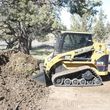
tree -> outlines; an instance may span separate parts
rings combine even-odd
[[[19,45],[19,50],[25,53],[29,54],[29,45],[33,36],[36,36],[48,33],[58,29],[62,29],[62,26],[59,19],[59,11],[60,7],[66,7],[66,5],[72,14],[76,13],[80,15],[82,17],[85,13],[89,12],[93,15],[98,11],[93,7],[100,6],[101,4],[101,2],[96,2],[89,0],[0,0],[0,10],[1,20],[0,24],[2,39],[3,37],[8,44],[10,48],[11,47],[17,42],[14,41],[17,41]]]
[[[71,30],[75,32],[79,32],[77,31],[81,32],[82,31],[82,27],[81,20],[79,16],[80,15],[75,15],[77,14],[73,15],[72,14],[71,21]]]
[[[71,14],[75,14],[76,13],[82,17],[85,13],[91,13],[91,15],[95,15],[98,11],[96,8],[97,6],[101,6],[102,5],[102,1],[100,0],[97,1],[93,0],[58,0],[58,4],[61,6],[68,7],[69,10]]]
[[[56,29],[60,28],[60,24],[56,17],[55,13],[52,7],[49,3],[47,0],[47,2],[43,2],[44,0],[8,0],[1,0],[0,3],[0,11],[1,19],[0,25],[2,35],[1,33],[2,38],[4,38],[6,42],[8,37],[8,43],[14,44],[12,42],[18,41],[19,46],[19,50],[25,53],[29,54],[29,45],[31,40],[33,36],[41,35],[41,34],[50,32]],[[8,46],[11,47],[13,46]],[[6,37],[3,37],[4,36]]]
[[[96,13],[97,15],[98,10],[97,6],[98,7],[102,5],[102,2],[101,1],[87,0],[80,0],[82,1],[77,1],[80,5],[81,7],[77,9],[81,11],[78,11],[78,14],[76,14],[72,13],[75,15],[72,15],[72,20],[71,29],[74,31],[84,31],[82,32],[91,31],[92,30],[92,26]],[[81,9],[82,7],[82,11]]]
[[[103,10],[101,9],[99,13],[98,18],[96,20],[95,27],[94,25],[94,30],[95,38],[99,40],[105,39],[104,38],[107,33],[105,21],[106,19],[106,17]]]
[[[110,35],[110,22],[107,22],[106,27],[107,34],[108,32]]]
[[[72,15],[71,20],[72,24],[71,22],[71,30],[76,31],[85,32],[92,31],[92,27],[95,17],[95,16],[90,15],[87,13],[85,14],[81,17],[80,16],[75,14],[76,15]]]

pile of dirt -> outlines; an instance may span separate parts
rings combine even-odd
[[[1,51],[0,54],[0,66],[5,65],[8,61],[9,63],[9,58],[10,58],[12,54],[14,54],[18,52],[17,50],[7,50],[5,51]]]
[[[20,52],[17,53],[14,54],[13,53],[9,59],[9,62],[6,64],[5,69],[14,73],[31,73],[36,70],[38,69],[38,64],[37,60],[32,57],[31,55],[27,55]]]
[[[31,57],[32,56],[26,55],[24,54],[19,52],[19,53],[12,54],[10,58],[9,57],[9,62],[4,66],[1,67],[0,78],[0,110],[41,110],[42,108],[41,103],[44,98],[48,95],[48,88],[46,88],[39,84],[38,82],[31,79],[31,75],[30,73],[36,69],[38,65],[37,64],[36,60]]]

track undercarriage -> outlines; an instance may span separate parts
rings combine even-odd
[[[68,86],[72,87],[70,86],[75,87],[79,87],[77,86],[81,87],[92,86],[97,86],[102,85],[102,81],[101,77],[96,74],[90,67],[86,66],[81,66],[83,67],[74,68],[76,69],[66,70],[61,72],[55,73],[52,77],[52,81],[53,85],[58,86],[66,86],[70,87]]]

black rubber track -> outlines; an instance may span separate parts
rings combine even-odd
[[[52,81],[53,85],[57,86],[58,88],[58,86],[61,87],[83,87],[94,86],[98,86],[102,85],[102,80],[100,76],[96,75],[94,71],[93,72],[93,68],[92,70],[89,66],[82,66],[74,69],[66,70],[61,72],[55,73],[52,77]],[[71,82],[69,82],[68,74],[69,75],[71,76],[76,73],[78,72],[82,73],[80,72],[85,71],[88,70],[90,70],[94,76],[94,77],[95,78],[91,79],[91,82],[83,78],[85,80],[86,80],[86,81],[86,85],[83,80],[81,84],[80,82],[82,79],[82,77],[81,78],[73,77],[71,79],[71,81],[74,80],[72,79],[77,79],[78,80],[78,84],[76,84],[76,85]],[[56,83],[57,78],[59,80],[60,81]],[[78,73],[77,77],[79,75]],[[88,82],[89,82],[88,84],[87,82]]]

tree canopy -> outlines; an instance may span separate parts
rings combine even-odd
[[[19,50],[25,53],[28,53],[29,55],[29,45],[32,38],[36,36],[40,36],[45,34],[56,30],[60,30],[64,28],[65,27],[61,24],[59,16],[59,12],[62,7],[67,7],[70,13],[73,14],[77,13],[80,17],[84,17],[85,15],[86,14],[94,16],[97,12],[97,11],[96,7],[101,5],[102,3],[101,1],[87,0],[0,0],[0,34],[1,38],[5,40],[10,48],[12,48],[15,43],[17,43],[19,47]]]
[[[72,0],[74,1],[73,6],[74,4],[77,9],[76,14],[73,14],[72,17],[71,29],[74,31],[92,31],[92,25],[94,21],[94,19],[98,12],[99,12],[98,7],[99,7],[103,4],[102,3],[101,1],[87,0],[80,0],[76,1],[78,0]],[[71,12],[74,13],[74,10]]]
[[[58,0],[58,4],[61,6],[68,7],[69,10],[71,14],[72,14],[76,13],[82,17],[85,13],[91,13],[89,14],[94,15],[99,11],[95,8],[98,6],[101,6],[102,5],[102,1],[100,0]]]
[[[18,40],[20,52],[21,51],[25,53],[29,53],[29,49],[28,48],[29,42],[28,42],[33,36],[42,35],[42,34],[50,32],[56,29],[61,29],[60,21],[59,23],[57,16],[56,18],[55,12],[51,6],[51,5],[43,3],[43,5],[41,1],[39,1],[39,2],[35,0],[1,0],[0,10],[1,20],[0,24],[2,33],[1,35],[6,41],[8,37],[8,40],[12,40],[11,43],[11,45],[13,41],[13,44],[15,40]],[[3,37],[4,36],[6,37]]]
[[[105,15],[103,10],[101,9],[99,13],[98,18],[96,18],[96,20],[95,24],[94,29],[95,38],[99,40],[103,40],[105,38],[106,40],[105,36],[108,32],[107,33],[106,22],[105,24],[106,19],[106,15]]]

